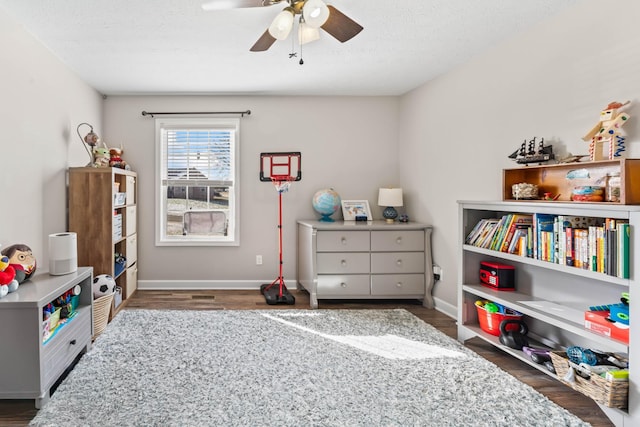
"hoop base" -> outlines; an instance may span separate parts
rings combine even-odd
[[[282,295],[280,295],[280,287],[273,284],[265,284],[261,285],[261,292],[265,298],[266,303],[269,305],[284,304],[291,305],[295,305],[295,297],[287,290],[285,285],[282,283]]]

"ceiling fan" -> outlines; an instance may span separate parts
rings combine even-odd
[[[235,8],[262,7],[270,6],[281,3],[288,4],[275,18],[269,27],[249,50],[255,52],[268,50],[276,41],[286,39],[291,32],[296,16],[300,14],[298,32],[300,44],[319,39],[319,29],[321,28],[335,38],[341,42],[345,42],[356,36],[364,28],[331,5],[327,5],[321,0],[209,0],[201,5],[204,10],[217,10]]]

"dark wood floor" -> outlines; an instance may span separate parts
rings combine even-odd
[[[296,305],[282,305],[270,306],[266,304],[260,292],[256,291],[138,291],[127,302],[125,309],[147,308],[152,309],[181,309],[198,310],[224,309],[233,310],[260,309],[280,310],[285,309],[309,309],[309,296],[304,292],[292,291],[296,299]],[[595,427],[609,427],[613,425],[593,400],[574,391],[558,381],[528,365],[512,357],[479,339],[475,338],[466,342],[468,347],[545,395],[550,399]],[[435,310],[426,309],[417,301],[321,301],[320,308],[333,309],[402,308],[407,310],[451,337],[456,337],[456,327],[455,320]],[[36,413],[32,400],[0,400],[0,426],[25,426]],[[532,419],[532,426],[537,423]]]

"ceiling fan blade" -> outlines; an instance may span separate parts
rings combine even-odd
[[[329,19],[320,27],[323,29],[335,38],[341,42],[345,42],[356,36],[359,32],[363,30],[363,27],[348,17],[331,5],[327,5],[330,11]]]
[[[276,40],[269,32],[268,28],[264,33],[256,42],[250,49],[250,51],[255,52],[265,51],[269,49],[273,44]]]
[[[216,10],[223,10],[239,8],[259,7],[268,6],[278,3],[284,0],[209,0],[204,2],[201,6],[203,10],[207,11]]]

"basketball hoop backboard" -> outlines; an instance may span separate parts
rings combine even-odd
[[[301,152],[270,152],[260,154],[260,181],[266,182],[281,181],[301,181]]]

